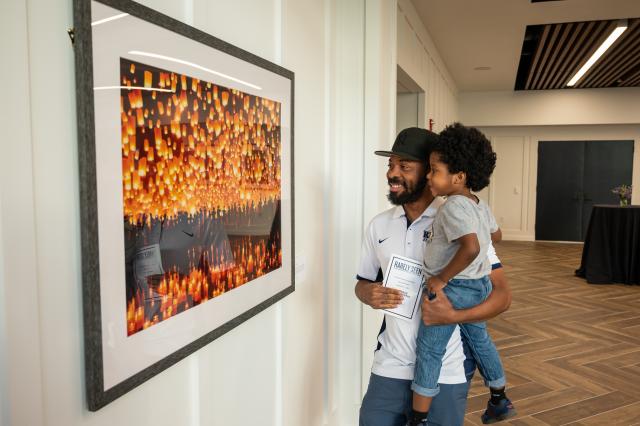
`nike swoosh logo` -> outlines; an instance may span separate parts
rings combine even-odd
[[[183,230],[182,231],[182,232],[190,237],[194,237],[194,233],[190,233]]]
[[[385,241],[389,238],[391,237],[386,237],[388,238],[380,239],[378,240],[379,244],[383,243]]]

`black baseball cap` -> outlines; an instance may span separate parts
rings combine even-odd
[[[402,158],[423,162],[428,161],[428,158],[439,138],[437,134],[426,129],[415,127],[410,127],[402,130],[397,136],[393,145],[391,151],[374,151],[376,155],[387,157],[394,156],[398,156]]]

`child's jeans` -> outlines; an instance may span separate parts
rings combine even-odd
[[[412,386],[413,391],[424,396],[433,397],[439,393],[438,381],[447,344],[455,328],[455,324],[448,325],[426,326],[421,320],[417,341],[415,377]],[[498,352],[487,331],[485,322],[479,322],[459,325],[487,386],[494,388],[502,388],[506,382],[502,365]],[[456,310],[476,306],[485,300],[490,294],[492,286],[489,276],[478,279],[452,279],[443,290]]]

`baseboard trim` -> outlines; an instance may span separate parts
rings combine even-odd
[[[503,232],[503,237],[502,239],[506,241],[535,241],[535,237],[534,235],[513,233]]]

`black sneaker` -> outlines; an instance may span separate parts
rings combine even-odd
[[[506,398],[501,400],[498,404],[492,404],[491,401],[488,402],[486,411],[482,414],[481,419],[483,424],[490,424],[502,421],[512,417],[516,415],[517,413],[514,406],[508,398]]]

